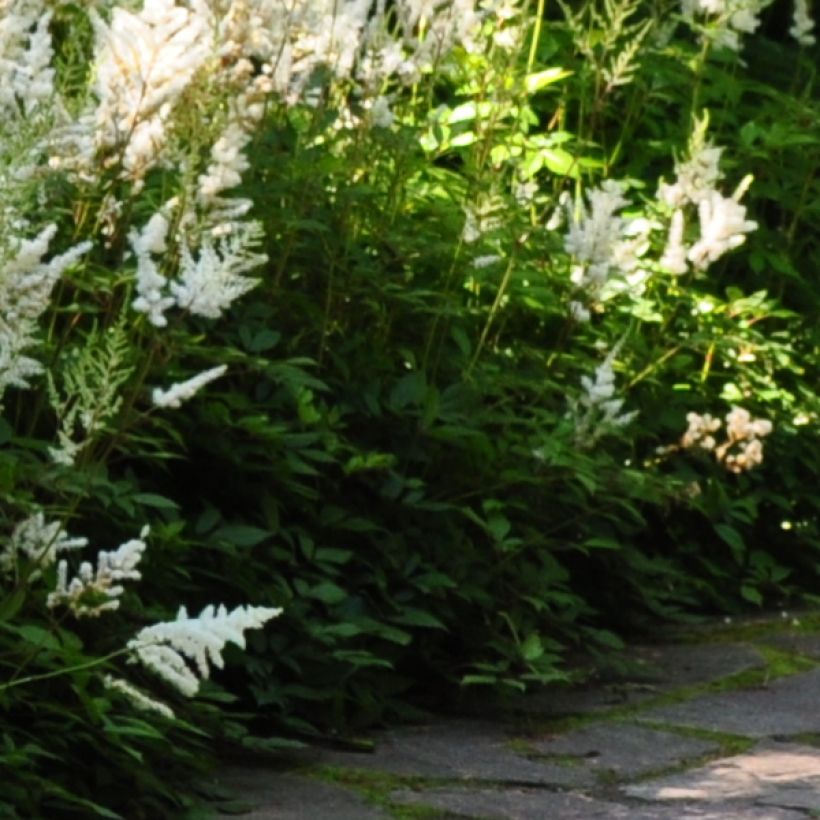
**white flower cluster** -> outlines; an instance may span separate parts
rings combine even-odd
[[[16,115],[21,104],[26,113],[30,113],[37,105],[53,96],[54,71],[50,64],[53,54],[49,28],[53,12],[45,9],[41,0],[0,0],[0,116],[7,117]]]
[[[605,180],[602,185],[587,192],[587,204],[581,199],[570,205],[572,218],[564,243],[565,248],[579,264],[573,269],[572,280],[579,288],[600,289],[614,266],[616,247],[622,236],[626,222],[617,212],[629,204],[623,193],[623,188],[617,181]]]
[[[715,46],[739,51],[741,46],[741,35],[753,33],[760,25],[759,13],[773,0],[682,0],[681,4],[683,17],[691,22],[703,22],[703,33]]]
[[[0,256],[0,407],[4,392],[10,386],[25,388],[29,386],[29,379],[43,371],[41,363],[23,354],[25,350],[34,344],[38,318],[47,308],[53,287],[65,270],[91,248],[91,242],[83,242],[47,262],[42,261],[51,240],[57,232],[56,224],[45,227],[33,240],[16,240],[7,251],[8,255],[5,259]]]
[[[47,605],[50,609],[64,604],[78,617],[99,615],[103,612],[117,609],[120,603],[119,599],[124,591],[121,581],[141,579],[141,574],[137,568],[146,547],[145,539],[148,533],[147,525],[140,534],[140,538],[127,541],[111,552],[103,551],[98,552],[96,572],[90,562],[82,562],[76,576],[68,581],[68,562],[62,559],[57,565],[57,585],[47,598]]]
[[[811,15],[808,0],[794,0],[793,15],[793,20],[789,32],[801,46],[809,47],[815,44],[816,38],[813,32],[815,22]]]
[[[680,449],[698,447],[714,452],[716,460],[732,472],[741,473],[763,462],[763,447],[761,439],[770,434],[773,429],[772,421],[762,419],[753,419],[748,411],[739,407],[734,407],[725,417],[726,428],[726,439],[718,445],[713,434],[721,428],[722,422],[708,414],[701,415],[693,412],[687,414],[688,427],[680,442]],[[662,448],[661,452],[671,452],[678,448]]]
[[[269,620],[281,614],[281,608],[239,606],[229,613],[223,604],[216,609],[209,604],[196,619],[189,617],[185,608],[181,606],[176,621],[159,623],[142,629],[127,645],[136,659],[189,698],[197,693],[200,680],[209,678],[211,664],[219,668],[223,666],[222,651],[227,641],[245,648],[244,630],[261,627]],[[186,662],[186,658],[194,663],[198,676]]]
[[[96,36],[96,50],[94,92],[98,101],[94,116],[94,147],[104,154],[116,148],[108,160],[121,162],[126,175],[139,180],[160,154],[166,135],[166,124],[173,108],[197,71],[202,67],[212,52],[210,34],[205,19],[170,0],[145,0],[142,11],[136,14],[119,7],[113,8],[110,24],[105,23],[93,8],[89,12]]]
[[[53,564],[58,554],[68,551],[85,547],[88,542],[86,538],[70,537],[59,522],[47,522],[41,510],[16,525],[9,540],[0,553],[0,572],[4,573],[13,572],[20,554],[39,567],[29,576],[33,578],[38,577],[43,569]]]
[[[689,143],[687,159],[675,164],[676,178],[672,184],[660,181],[657,198],[666,206],[673,209],[665,249],[659,263],[661,267],[675,275],[686,273],[691,263],[696,270],[704,270],[726,253],[744,243],[747,234],[757,228],[757,223],[746,218],[746,208],[739,202],[752,180],[747,176],[730,197],[725,197],[715,187],[722,178],[719,163],[723,149],[710,145],[705,136],[709,118],[705,117],[697,122]],[[685,210],[689,206],[696,206],[698,215],[700,236],[691,246],[687,246],[684,239],[686,223]]]
[[[613,364],[623,342],[618,342],[595,371],[594,378],[582,375],[581,382],[584,391],[579,397],[569,400],[570,416],[574,424],[576,442],[579,446],[588,447],[593,446],[602,435],[627,425],[636,417],[637,411],[621,413],[625,400],[616,396],[615,378]]]
[[[134,309],[147,315],[150,322],[157,327],[167,326],[166,311],[175,305],[196,315],[216,319],[237,299],[254,287],[258,280],[244,275],[247,271],[256,267],[267,259],[266,255],[253,251],[261,239],[261,228],[258,222],[235,223],[227,236],[214,240],[206,234],[196,257],[183,237],[180,242],[180,277],[172,282],[161,272],[154,257],[163,254],[167,249],[166,242],[170,224],[166,214],[177,203],[173,200],[154,214],[141,231],[131,229],[129,240],[137,261],[136,289],[137,295],[132,305]]]
[[[385,89],[390,82],[410,84],[437,65],[457,45],[472,49],[486,12],[478,8],[475,0],[400,0],[391,3],[386,0],[315,0],[297,3],[275,0],[145,0],[141,9],[132,11],[115,6],[107,23],[93,8],[89,13],[96,34],[94,84],[96,103],[65,128],[56,142],[52,165],[72,169],[82,178],[94,179],[101,156],[103,167],[115,165],[139,187],[148,170],[171,159],[163,154],[173,116],[196,77],[207,77],[211,87],[228,91],[228,120],[212,151],[212,161],[199,183],[200,197],[206,199],[235,184],[245,162],[241,155],[254,124],[262,117],[266,99],[272,95],[288,104],[310,103],[320,97],[318,84],[322,75],[353,88],[365,113],[363,120],[387,128],[393,119]],[[37,0],[14,0],[39,7]],[[356,125],[360,118],[349,115],[346,120]]]
[[[127,681],[107,674],[103,680],[105,688],[119,693],[125,697],[133,706],[142,711],[151,711],[159,714],[168,719],[174,719],[174,713],[166,704],[151,697]]]
[[[714,450],[716,442],[712,434],[721,428],[721,420],[713,417],[709,414],[701,415],[691,411],[686,416],[688,427],[681,440],[681,447],[687,449],[696,446],[708,450]]]
[[[558,225],[562,220],[562,209],[567,212],[569,227],[563,243],[566,251],[572,255],[576,263],[571,270],[571,280],[585,301],[576,300],[570,301],[570,314],[576,321],[588,321],[590,314],[584,303],[596,299],[605,299],[625,289],[638,293],[648,275],[641,265],[641,258],[650,247],[649,234],[655,225],[644,218],[626,219],[618,213],[630,203],[624,195],[624,184],[614,180],[605,180],[600,186],[587,192],[586,203],[581,199],[573,203],[570,197],[564,197],[549,225]]]
[[[204,386],[223,375],[227,369],[227,365],[222,365],[203,372],[183,382],[176,383],[166,390],[155,388],[152,394],[152,401],[155,406],[162,407],[179,408],[181,404],[194,396]]]

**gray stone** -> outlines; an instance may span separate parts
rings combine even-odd
[[[623,807],[576,793],[560,793],[534,789],[515,789],[493,790],[487,789],[446,787],[421,791],[404,790],[393,792],[390,797],[392,802],[402,805],[427,806],[466,817],[518,820],[544,820],[549,817],[564,820],[587,820],[605,817],[632,817],[632,815],[618,813]]]
[[[820,710],[817,705],[820,694],[820,668],[809,672],[775,680],[764,687],[741,690],[733,690],[700,697],[668,707],[653,709],[643,713],[640,718],[759,738],[770,736],[795,735],[820,731]]]
[[[754,668],[763,668],[766,662],[753,647],[744,644],[728,643],[695,645],[646,645],[628,648],[629,670],[618,676],[620,682],[608,685],[567,690],[556,688],[531,695],[521,701],[520,708],[526,712],[553,716],[594,713],[643,703],[658,695],[686,687],[706,684]]]
[[[577,759],[578,763],[597,773],[606,773],[621,778],[631,777],[681,764],[688,760],[718,751],[719,747],[716,743],[624,723],[603,723],[589,726],[568,734],[539,740],[530,740],[531,745],[538,753],[546,755],[567,755]]]
[[[535,789],[508,789],[498,790],[446,787],[421,791],[404,790],[393,792],[390,797],[395,804],[431,807],[447,814],[484,820],[802,820],[804,814],[775,807],[762,807],[739,803],[717,808],[710,806],[682,806],[626,804],[597,799],[582,794],[553,792]]]
[[[820,635],[793,632],[791,633],[780,634],[765,638],[764,642],[778,649],[802,655],[816,660],[820,660]]]
[[[218,783],[236,792],[237,797],[251,806],[250,811],[237,815],[235,810],[230,811],[232,815],[248,820],[323,820],[387,820],[390,815],[368,804],[356,794],[344,788],[291,772],[255,766],[251,767],[230,767],[219,774]]]
[[[817,797],[820,805],[820,750],[807,746],[767,741],[759,744],[747,753],[716,760],[702,767],[624,787],[623,791],[626,795],[656,801],[698,801],[708,803],[719,803],[740,799],[789,808],[793,807],[777,801],[778,796],[798,790],[805,794],[812,791]]]
[[[526,785],[548,785],[568,787],[591,784],[595,776],[586,769],[532,761],[510,749],[510,740],[503,726],[497,723],[472,720],[448,720],[427,725],[388,732],[376,739],[375,751],[371,754],[358,754],[330,751],[321,753],[318,762],[329,765],[386,772],[399,775],[485,781]]]
[[[820,790],[816,787],[810,787],[780,788],[772,795],[765,796],[757,801],[761,805],[773,806],[783,808],[816,811],[820,810]]]

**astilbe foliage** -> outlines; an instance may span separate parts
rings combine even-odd
[[[0,485],[10,500],[0,519],[1,708],[10,718],[3,761],[24,758],[0,795],[0,813],[59,816],[75,811],[180,816],[193,761],[206,753],[187,725],[217,730],[218,681],[228,681],[265,730],[363,727],[482,687],[507,693],[568,677],[562,659],[574,647],[597,653],[619,646],[612,629],[696,608],[777,602],[798,588],[788,575],[820,547],[807,429],[816,419],[810,324],[779,303],[816,290],[805,275],[818,255],[809,242],[815,176],[793,172],[780,202],[770,151],[789,161],[818,112],[811,90],[797,103],[784,86],[763,99],[742,68],[761,40],[763,3],[685,3],[666,18],[631,0],[589,1],[558,20],[512,3],[282,3],[277,0],[162,0],[81,7],[14,0],[0,22],[0,179],[6,192],[0,224]],[[809,6],[797,3],[792,35],[811,48]],[[775,62],[802,77],[808,55],[779,51]],[[29,745],[31,738],[55,737],[55,755],[47,758]],[[71,19],[86,39],[50,41]],[[95,543],[123,545],[88,557],[79,531]],[[774,548],[763,553],[748,535],[764,527]],[[90,751],[104,775],[71,763]],[[223,671],[229,642],[247,650]],[[245,731],[223,717],[222,730],[241,740]],[[289,617],[263,631],[282,608]]]

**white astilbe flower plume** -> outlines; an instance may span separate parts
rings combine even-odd
[[[266,261],[267,255],[252,251],[258,245],[262,232],[259,222],[237,223],[231,233],[215,242],[210,237],[204,236],[197,259],[185,242],[181,246],[181,272],[178,280],[171,283],[170,288],[179,307],[199,316],[216,319],[236,300],[255,286],[259,280],[241,275]]]
[[[626,220],[618,212],[629,204],[625,197],[622,183],[614,180],[605,180],[600,187],[589,190],[586,195],[586,203],[581,199],[574,203],[565,199],[570,224],[564,240],[565,249],[573,256],[576,263],[571,271],[571,282],[590,296],[598,296],[608,284],[613,292],[625,289],[609,280],[620,277],[630,288],[640,283],[643,273],[639,269],[640,257],[649,247],[648,234],[653,226],[645,219]]]
[[[181,607],[175,621],[164,622],[143,628],[127,645],[134,658],[158,675],[184,695],[191,697],[197,693],[200,681],[209,677],[211,663],[218,668],[223,668],[222,652],[226,643],[231,642],[245,649],[244,630],[260,628],[269,620],[278,616],[282,610],[278,608],[241,606],[229,612],[223,604],[216,609],[208,604],[197,618],[189,617],[185,607]],[[186,661],[191,661],[196,669],[195,673]]]
[[[41,510],[16,525],[9,540],[0,553],[0,572],[7,572],[13,569],[20,554],[43,568],[53,564],[58,553],[85,547],[88,542],[86,538],[70,536],[58,521],[47,522]],[[36,574],[40,574],[39,569]]]
[[[151,217],[141,231],[131,228],[128,238],[137,260],[136,283],[137,296],[132,304],[134,310],[146,314],[151,324],[157,327],[167,326],[165,312],[175,304],[175,300],[166,293],[168,280],[160,271],[157,263],[153,257],[164,253],[167,249],[166,242],[170,224],[167,214],[175,204],[175,200],[171,200]]]
[[[809,47],[815,44],[816,38],[813,32],[815,23],[811,15],[808,0],[794,0],[793,18],[793,22],[789,32],[801,46]]]
[[[0,117],[16,116],[21,103],[27,115],[39,104],[52,96],[54,73],[51,63],[53,51],[49,29],[52,13],[41,0],[0,0]]]
[[[183,382],[176,383],[166,390],[155,388],[152,394],[152,401],[155,406],[162,407],[179,408],[181,404],[194,396],[204,386],[223,375],[227,369],[227,365],[222,365],[203,372]]]
[[[583,392],[580,396],[569,400],[569,416],[574,423],[576,443],[581,447],[591,447],[602,435],[627,425],[636,417],[637,411],[621,413],[624,401],[616,396],[615,378],[613,363],[623,343],[622,339],[614,347],[595,371],[594,378],[586,376],[581,377]]]
[[[677,208],[673,213],[670,225],[666,244],[663,255],[659,261],[659,265],[673,274],[678,275],[685,274],[688,268],[687,259],[687,249],[683,241],[685,223],[683,211]]]
[[[146,525],[138,538],[127,541],[113,551],[102,551],[98,552],[96,572],[90,562],[82,562],[76,576],[68,582],[68,563],[64,560],[60,561],[57,568],[57,583],[54,591],[49,594],[46,605],[51,608],[65,604],[76,617],[99,615],[103,612],[117,609],[124,589],[120,582],[128,580],[140,580],[141,574],[137,568],[146,547],[145,539],[149,533]]]
[[[96,36],[96,68],[94,90],[99,103],[94,116],[95,142],[101,150],[120,149],[113,159],[121,159],[124,170],[129,177],[139,179],[156,163],[166,138],[166,122],[180,96],[213,51],[211,32],[203,18],[171,0],[146,0],[143,9],[136,14],[119,7],[113,9],[110,24],[106,24],[94,9],[89,12]]]
[[[723,176],[719,166],[723,148],[714,146],[704,141],[703,136],[706,125],[705,121],[696,125],[696,127],[688,158],[675,164],[676,180],[671,185],[661,181],[658,191],[659,198],[672,208],[679,208],[688,203],[697,204],[711,192]]]
[[[690,249],[687,255],[688,260],[697,268],[703,270],[730,250],[744,243],[748,232],[755,230],[758,226],[756,222],[746,219],[746,209],[738,200],[741,192],[737,192],[731,197],[725,197],[717,191],[710,191],[707,197],[701,200],[698,205],[701,237]]]
[[[48,306],[54,285],[65,270],[92,247],[90,242],[83,242],[47,262],[41,261],[58,229],[55,224],[46,227],[33,240],[19,240],[12,244],[9,256],[5,259],[0,258],[0,408],[5,390],[10,386],[29,388],[29,379],[43,371],[42,365],[37,361],[24,355],[24,351],[35,343],[37,321]]]
[[[174,712],[166,704],[151,697],[144,692],[127,681],[107,674],[103,680],[106,688],[118,692],[131,702],[133,706],[142,711],[150,711],[155,712],[169,719],[174,719]]]
[[[752,33],[760,26],[759,14],[773,0],[682,0],[681,6],[684,18],[693,22],[697,17],[707,24],[702,30],[704,35],[716,46],[739,51],[741,46],[741,35]]]

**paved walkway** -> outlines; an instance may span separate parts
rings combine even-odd
[[[696,820],[795,820],[820,816],[820,614],[709,627],[686,643],[630,647],[626,655],[635,671],[614,684],[528,696],[513,712],[500,717],[443,718],[377,735],[373,753],[311,751],[289,762],[226,767],[219,780],[248,804],[242,820],[382,820],[388,818],[471,818],[475,820]]]

